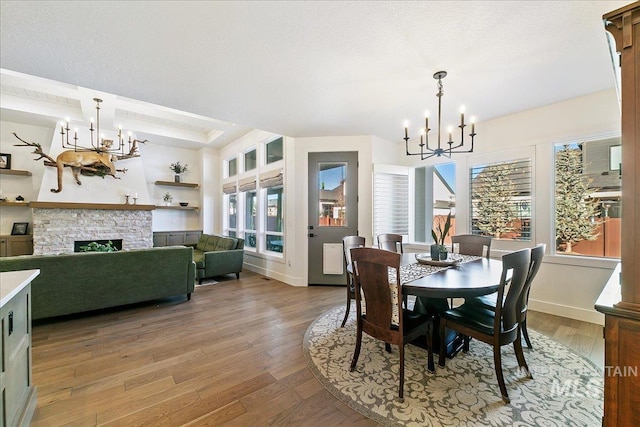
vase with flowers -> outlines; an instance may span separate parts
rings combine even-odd
[[[163,200],[166,206],[170,206],[173,199],[172,195],[168,192],[166,192],[163,196]]]
[[[181,182],[181,174],[186,172],[188,167],[188,165],[187,164],[183,165],[179,162],[178,162],[170,164],[170,169],[174,172],[175,176],[174,177],[174,181],[177,183]]]
[[[438,223],[436,228],[432,230],[432,237],[434,241],[430,248],[432,260],[446,260],[448,255],[448,250],[444,243],[447,236],[448,236],[451,226],[451,213],[449,213],[444,223],[440,222]]]

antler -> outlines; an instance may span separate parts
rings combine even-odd
[[[33,154],[41,156],[34,160],[36,161],[45,158],[50,162],[55,165],[56,160],[51,157],[43,152],[41,145],[37,143],[31,143],[26,141],[21,138],[14,132],[13,135],[24,144],[14,144],[14,146],[26,146],[35,147]],[[47,162],[45,160],[45,165]]]

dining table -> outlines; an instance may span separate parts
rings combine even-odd
[[[401,257],[401,269],[402,290],[403,295],[414,295],[416,299],[413,310],[420,312],[428,312],[434,315],[438,324],[438,312],[451,308],[448,300],[455,298],[469,298],[494,293],[499,289],[503,268],[502,261],[498,259],[463,256],[461,262],[457,262],[453,265],[445,265],[441,262],[434,262],[435,266],[426,266],[423,276],[419,273],[420,267],[425,261],[418,262],[415,253],[404,253]],[[447,330],[445,337],[447,344],[447,356],[452,357],[459,351],[462,345],[462,339],[455,331]],[[417,278],[410,278],[406,283],[402,276],[409,269],[418,270]],[[435,352],[439,350],[439,339],[438,330],[436,326],[433,339]],[[451,254],[451,259],[460,258],[458,254]]]

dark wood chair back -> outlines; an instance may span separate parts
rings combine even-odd
[[[519,366],[525,370],[531,378],[524,356],[520,340],[519,320],[522,307],[520,298],[529,274],[530,267],[531,250],[527,248],[502,256],[502,263],[503,267],[499,286],[496,301],[502,302],[495,305],[495,310],[480,308],[475,304],[466,304],[441,313],[440,326],[440,335],[441,343],[439,359],[439,365],[444,366],[446,346],[444,342],[446,328],[453,329],[465,336],[464,350],[468,351],[468,336],[489,344],[493,347],[494,359],[496,374],[504,403],[510,403],[502,371],[501,346],[513,343]]]
[[[500,286],[498,290],[497,301],[503,301],[503,305],[497,304],[495,313],[494,333],[500,334],[500,342],[510,343],[515,340],[517,333],[520,316],[521,307],[521,294],[528,276],[531,250],[529,249],[525,249],[502,256],[503,269]],[[509,287],[505,294],[505,288],[508,283]],[[508,281],[509,271],[512,275]]]
[[[456,235],[451,237],[452,245],[452,252],[456,252],[455,250],[456,244],[458,247],[458,253],[466,255],[490,257],[490,249],[492,240],[491,237],[475,235]]]
[[[388,344],[398,345],[399,351],[399,399],[403,400],[404,370],[404,345],[420,336],[427,337],[428,369],[433,371],[434,367],[432,351],[432,336],[433,316],[410,312],[402,309],[402,290],[400,272],[400,266],[401,254],[390,251],[372,248],[352,248],[351,257],[354,277],[357,313],[357,326],[356,346],[350,370],[354,371],[359,357],[363,332]]]
[[[345,325],[350,313],[351,302],[355,297],[355,287],[353,281],[353,274],[350,272],[351,268],[351,255],[350,250],[353,248],[366,246],[366,238],[359,236],[346,236],[342,239],[343,247],[343,252],[345,265],[347,294],[347,300],[345,314],[342,322],[341,327]]]
[[[528,307],[528,303],[529,295],[532,283],[540,268],[545,252],[546,244],[539,244],[531,250],[531,256],[528,274],[522,291],[520,297],[520,302],[521,312],[526,312]]]
[[[378,248],[389,251],[403,253],[402,236],[398,234],[386,233],[377,236],[378,244]]]

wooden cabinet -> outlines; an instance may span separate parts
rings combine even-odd
[[[2,350],[1,369],[1,385],[0,414],[2,426],[28,426],[36,406],[36,388],[32,382],[31,369],[32,365],[31,318],[31,281],[39,274],[39,270],[26,270],[22,271],[0,273],[1,298],[0,315],[2,328],[0,346]]]
[[[607,14],[603,17],[607,29],[615,39],[615,49],[620,55],[622,153],[622,225],[621,264],[614,274],[596,303],[596,309],[605,314],[605,358],[604,413],[603,426],[640,426],[640,394],[640,377],[637,372],[640,356],[640,259],[638,255],[640,240],[640,150],[640,78],[640,3],[636,2]]]
[[[0,235],[0,257],[23,255],[29,255],[33,254],[33,239],[32,235]]]
[[[192,230],[188,231],[178,231],[156,232],[153,233],[153,246],[155,247],[179,245],[192,244],[196,244],[201,236],[202,232],[201,230]]]

